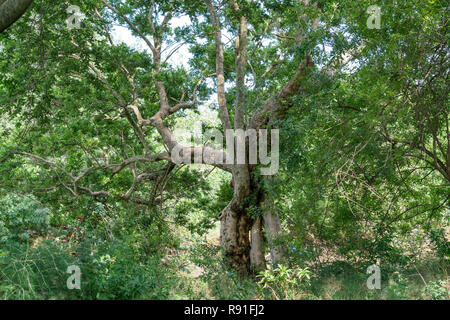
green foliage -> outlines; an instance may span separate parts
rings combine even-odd
[[[387,299],[389,299],[402,300],[407,298],[408,283],[407,281],[402,274],[401,274],[397,272],[395,273],[394,273],[392,278],[389,280],[387,290]]]
[[[423,290],[425,297],[430,297],[434,300],[448,300],[450,297],[450,292],[447,288],[446,286],[446,282],[441,280],[436,280],[438,281],[428,282],[427,284]]]
[[[291,269],[283,265],[279,264],[272,270],[269,269],[261,272],[260,271],[258,283],[262,289],[270,289],[274,296],[280,299],[293,299],[298,298],[298,294],[302,292],[304,289],[309,287],[312,273],[307,267],[305,268],[296,267],[295,269]]]
[[[68,266],[76,264],[76,260],[69,252],[68,248],[59,246],[49,241],[44,241],[35,247],[22,243],[10,242],[0,250],[0,297],[3,299],[76,299],[81,297],[77,292],[71,292],[67,289],[66,282],[69,275],[66,272]]]
[[[129,243],[122,241],[114,241],[103,248],[99,248],[98,250],[82,267],[85,272],[83,276],[83,295],[88,299],[165,299],[170,298],[172,288],[176,285],[176,280],[172,271],[167,268],[162,268],[159,256],[145,257]]]
[[[31,235],[41,235],[48,231],[49,225],[49,210],[44,208],[33,200],[21,197],[12,196],[0,199],[0,244],[4,245],[6,243],[10,241],[19,241],[23,243],[28,243]]]
[[[232,270],[223,260],[219,258],[221,251],[219,247],[201,241],[194,246],[190,256],[191,261],[203,269],[203,272],[198,280],[203,280],[207,287],[195,297],[198,298],[233,300],[251,299],[254,298],[258,295],[258,288],[255,282],[248,278],[239,277],[235,270]]]
[[[450,241],[446,239],[445,235],[445,231],[442,229],[439,229],[435,230],[431,230],[430,233],[430,237],[431,241],[435,244],[438,256],[444,259],[446,258],[449,259],[450,257]]]

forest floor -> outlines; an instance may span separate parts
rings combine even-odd
[[[411,266],[406,270],[401,271],[395,270],[386,271],[389,275],[383,274],[382,289],[372,291],[367,289],[366,281],[368,276],[363,272],[339,260],[323,257],[323,261],[329,261],[323,268],[316,268],[309,286],[292,292],[285,292],[285,296],[281,294],[274,297],[265,297],[255,293],[256,284],[245,281],[241,283],[237,281],[228,288],[229,279],[225,280],[218,274],[212,275],[214,271],[209,270],[209,266],[200,265],[192,261],[192,254],[196,254],[196,247],[199,243],[217,248],[220,244],[220,223],[217,224],[205,235],[194,240],[191,238],[182,242],[180,247],[184,249],[179,252],[176,259],[184,262],[183,267],[178,274],[189,282],[193,284],[193,290],[196,298],[209,299],[233,298],[241,294],[247,299],[264,299],[268,298],[299,299],[349,300],[360,299],[450,299],[450,265],[437,260],[428,255],[429,248],[423,246],[420,263]],[[446,235],[450,234],[449,227]],[[230,289],[236,292],[230,293]]]

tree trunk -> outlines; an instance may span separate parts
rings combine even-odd
[[[266,267],[266,263],[264,255],[264,237],[262,229],[262,218],[258,216],[258,218],[254,220],[251,230],[251,240],[250,257],[251,265],[250,267],[252,272],[258,272],[264,270]]]
[[[235,204],[232,200],[229,205],[221,212],[221,233],[220,235],[221,245],[224,250],[225,258],[226,262],[241,275],[248,275],[250,268],[250,261],[249,257],[250,249],[249,233],[250,227],[250,220],[245,211],[235,207]]]
[[[250,175],[248,166],[244,165],[236,165],[233,169],[233,185],[234,193],[233,198],[220,215],[221,225],[221,245],[225,253],[225,260],[241,275],[248,275],[250,271],[250,245],[249,234],[251,226],[251,220],[247,214],[247,208],[246,201],[250,193]]]
[[[273,206],[267,204],[268,200],[262,203],[264,220],[264,224],[267,238],[270,249],[270,253],[272,264],[275,265],[277,264],[285,258],[287,250],[286,246],[282,243],[280,243],[278,238],[281,234],[281,223],[279,217],[273,209]]]
[[[271,259],[273,264],[279,263],[285,256],[286,250],[285,246],[277,241],[281,231],[281,225],[280,220],[274,209],[270,195],[266,193],[262,193],[257,184],[251,183],[249,169],[245,166],[238,166],[233,175],[233,182],[234,194],[233,198],[220,215],[221,227],[221,245],[224,250],[225,258],[226,262],[242,276],[253,274],[266,268],[266,263],[264,254],[265,242],[267,238],[271,251]],[[249,199],[254,199],[254,205],[259,206],[263,215],[254,219],[248,215]],[[263,231],[263,225],[265,228],[265,238]],[[249,197],[252,195],[256,197]]]

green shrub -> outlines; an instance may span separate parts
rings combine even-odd
[[[442,280],[438,280],[436,281],[432,281],[428,282],[426,286],[423,289],[423,297],[428,300],[431,296],[431,299],[436,300],[448,300],[450,297],[450,290],[449,292],[446,286],[446,282]]]
[[[76,259],[65,250],[49,241],[44,241],[38,246],[34,248],[27,244],[12,242],[7,243],[0,254],[0,299],[63,299],[80,298],[79,292],[73,291],[67,289],[67,279],[70,275],[66,273],[68,266],[77,264]]]
[[[0,244],[4,244],[9,241],[27,242],[30,238],[32,234],[44,234],[49,228],[48,219],[50,212],[48,209],[43,208],[37,203],[27,198],[21,198],[14,196],[9,196],[0,200]]]
[[[281,264],[276,266],[273,270],[270,269],[260,272],[258,284],[262,290],[269,289],[275,298],[280,299],[295,299],[299,298],[299,294],[301,293],[310,286],[310,281],[312,273],[308,268],[289,268]]]

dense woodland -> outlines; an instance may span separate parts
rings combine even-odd
[[[450,299],[450,210],[449,5],[444,0],[136,0],[34,0],[0,1],[0,299]],[[244,148],[233,150],[219,139],[198,139],[175,134],[178,129],[190,130],[196,127],[200,135],[213,128],[229,141],[240,140],[226,132],[258,132],[258,144],[266,142],[267,153],[278,159],[276,170],[267,173],[268,164],[251,161],[251,136],[241,138]],[[77,266],[81,271],[80,288],[70,288],[68,266]],[[379,269],[380,286],[369,286],[373,268]],[[239,151],[244,153],[245,164],[237,161]],[[181,156],[182,161],[174,161],[174,152]],[[273,138],[279,132],[279,147]]]

